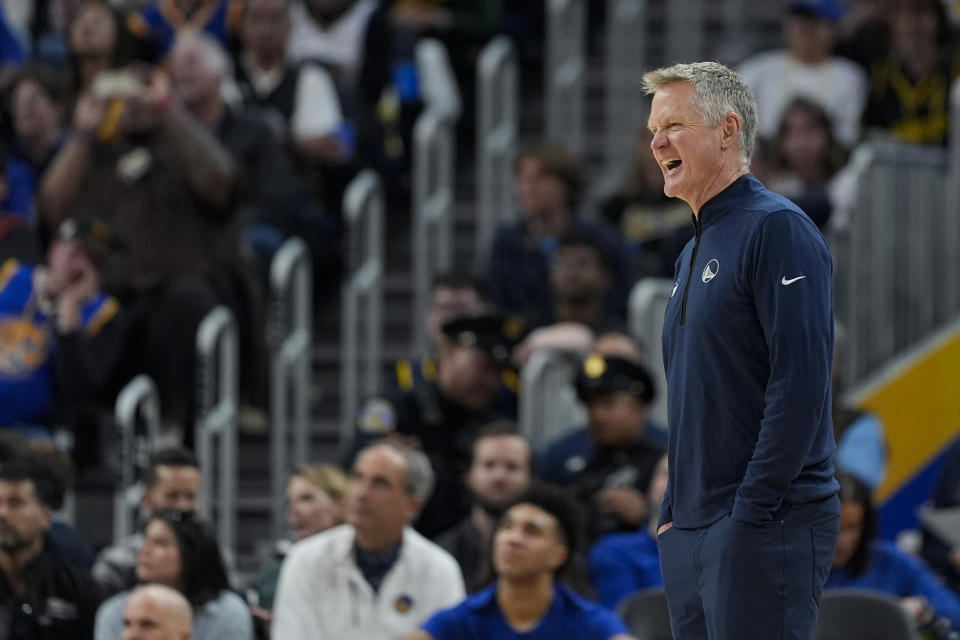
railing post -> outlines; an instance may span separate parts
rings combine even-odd
[[[637,146],[638,134],[647,117],[646,100],[643,92],[642,71],[647,68],[644,50],[647,40],[644,36],[646,28],[646,0],[607,0],[605,87],[606,130],[605,135],[605,183],[599,193],[613,193],[619,186],[627,169],[631,165]]]
[[[943,271],[958,262],[958,245],[941,240],[956,213],[949,206],[947,152],[937,147],[927,147],[892,141],[877,141],[859,147],[850,163],[857,196],[843,237],[849,244],[834,247],[839,275],[837,281],[847,287],[837,295],[838,316],[843,318],[849,335],[844,372],[847,384],[856,385],[885,362],[908,349],[954,315],[956,309],[946,310],[926,292],[935,278],[951,278]]]
[[[948,260],[944,269],[938,271],[945,279],[945,301],[948,317],[953,317],[960,309],[960,252],[956,251],[960,244],[960,216],[954,214],[960,210],[960,81],[955,81],[950,92],[950,133],[948,153],[948,168],[944,210],[954,215],[946,215],[944,231],[941,237]]]
[[[669,64],[684,62],[693,62],[701,59],[705,51],[705,21],[706,4],[705,0],[673,0],[665,4],[667,31],[665,40],[667,57]]]
[[[373,170],[365,170],[350,183],[344,198],[344,214],[348,226],[350,274],[344,284],[342,300],[341,383],[341,458],[351,443],[360,399],[378,393],[380,382],[383,328],[384,223],[385,209],[383,189],[379,176]],[[360,331],[363,327],[363,356],[361,360]],[[362,384],[359,369],[362,362],[364,369]],[[364,308],[361,316],[361,304]]]
[[[271,288],[270,344],[271,352],[271,427],[271,518],[274,539],[281,539],[285,530],[284,503],[286,479],[291,463],[304,464],[310,459],[310,427],[309,414],[311,383],[312,315],[312,269],[309,251],[303,239],[294,237],[287,240],[275,255],[271,264],[270,280]],[[293,456],[289,452],[291,433],[293,442]]]
[[[853,383],[866,375],[869,364],[870,355],[874,342],[868,333],[862,333],[864,312],[870,299],[877,302],[877,296],[873,294],[873,280],[869,275],[872,266],[867,262],[870,256],[874,230],[869,221],[869,212],[872,204],[871,177],[876,154],[872,146],[863,146],[855,152],[853,161],[857,162],[859,154],[862,171],[858,177],[858,206],[853,210],[849,223],[849,254],[846,261],[849,270],[847,276],[847,327],[849,331],[849,362],[845,372],[849,375],[848,383]],[[877,327],[878,334],[886,333],[881,328]],[[888,320],[884,318],[880,321],[888,325]]]
[[[435,273],[449,268],[452,260],[452,233],[454,194],[454,163],[453,124],[428,109],[417,120],[414,130],[414,182],[412,239],[414,299],[412,324],[413,330],[413,353],[423,353],[426,349],[426,336],[422,328],[428,305],[430,281]]]
[[[135,532],[136,518],[143,487],[137,482],[137,468],[145,467],[151,448],[157,444],[160,438],[160,398],[155,384],[148,376],[140,374],[125,385],[118,395],[115,405],[115,419],[121,438],[120,482],[114,493],[113,539],[116,545]],[[137,424],[142,421],[145,433],[138,434]]]
[[[199,397],[196,427],[196,450],[204,480],[200,490],[198,511],[206,519],[215,523],[217,536],[226,560],[232,564],[236,557],[237,435],[238,389],[238,331],[235,319],[229,309],[219,305],[205,317],[198,328],[196,342],[199,372]]]
[[[584,0],[549,0],[547,6],[547,52],[545,68],[546,126],[546,136],[548,140],[564,144],[570,151],[578,155],[582,154],[584,146],[584,95],[586,64],[586,13]]]
[[[432,111],[443,119],[452,122],[457,120],[462,112],[462,100],[446,47],[439,40],[432,38],[422,38],[416,45],[415,56],[421,84],[421,91],[426,110]]]
[[[568,352],[539,350],[533,353],[521,371],[521,381],[525,392],[519,396],[518,423],[520,432],[528,438],[534,451],[540,451],[557,438],[567,433],[572,428],[585,422],[585,412],[578,400],[572,383],[579,364],[579,356]]]
[[[663,428],[667,428],[666,377],[663,365],[662,336],[665,310],[673,291],[674,281],[666,278],[643,278],[635,284],[630,294],[628,305],[628,324],[630,333],[640,345],[644,354],[644,366],[651,374],[655,387],[656,397],[646,410],[649,419]]]
[[[515,212],[512,165],[516,149],[519,116],[518,105],[519,94],[517,52],[507,36],[499,36],[490,42],[481,52],[477,65],[477,105],[478,121],[476,147],[477,159],[477,223],[475,253],[475,264],[478,270],[482,269],[498,222],[512,218]]]

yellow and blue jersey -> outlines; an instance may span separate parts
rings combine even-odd
[[[206,33],[220,42],[229,51],[230,42],[239,30],[243,4],[240,0],[209,0],[190,16],[186,16],[179,8],[175,0],[161,0],[127,16],[127,27],[134,36],[147,45],[158,60],[164,58],[174,43],[177,33],[183,28],[187,27]]]
[[[53,357],[56,347],[53,319],[41,310],[36,303],[33,286],[34,267],[10,259],[0,267],[0,426],[29,425],[44,424],[54,399]],[[113,298],[102,293],[84,306],[82,313],[82,329],[88,336],[96,335],[118,312],[118,302]]]

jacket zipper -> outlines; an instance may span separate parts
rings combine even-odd
[[[687,302],[687,298],[693,273],[693,269],[698,252],[701,235],[701,223],[699,217],[694,216],[695,234],[695,243],[691,255],[688,271],[688,276],[682,296],[681,304],[680,325],[684,325],[685,321]]]

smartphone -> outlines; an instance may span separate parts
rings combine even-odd
[[[99,72],[94,80],[92,90],[94,95],[99,99],[122,98],[133,96],[139,93],[142,87],[142,81],[128,69],[118,69],[116,70],[107,70]]]

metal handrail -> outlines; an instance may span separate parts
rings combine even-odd
[[[547,19],[547,52],[545,69],[546,125],[546,139],[556,142],[563,142],[574,154],[581,154],[584,147],[584,115],[586,60],[586,9],[584,0],[549,0]]]
[[[380,386],[383,320],[384,232],[385,205],[382,181],[374,171],[368,169],[359,174],[349,185],[344,197],[344,213],[348,226],[350,274],[344,284],[342,298],[341,387],[341,454],[350,445],[360,400],[376,393]],[[363,358],[359,358],[361,351],[361,327],[363,331]],[[360,366],[364,369],[361,383]]]
[[[952,207],[951,211],[955,212],[960,209],[960,80],[953,82],[950,94],[950,132],[948,154],[948,162],[946,192],[946,201],[947,207]],[[946,277],[944,301],[951,309],[960,309],[960,276],[955,270],[947,274],[942,274]],[[944,221],[943,233],[941,237],[948,247],[956,247],[960,241],[960,216],[954,215],[948,215]]]
[[[237,425],[238,403],[238,327],[231,311],[223,306],[218,306],[208,313],[198,327],[196,339],[198,366],[199,398],[195,432],[196,441],[195,446],[204,482],[200,488],[198,510],[202,517],[215,523],[218,540],[228,562],[236,558],[235,548],[237,524]],[[214,457],[219,444],[219,456]]]
[[[960,260],[954,221],[959,203],[950,200],[957,191],[951,180],[957,175],[948,165],[948,151],[938,147],[913,145],[886,140],[872,142],[857,149],[851,164],[857,191],[847,228],[835,232],[831,242],[834,255],[837,292],[835,299],[837,315],[849,333],[846,353],[841,361],[844,381],[855,386],[892,358],[903,352],[955,317],[959,310],[955,298],[928,294],[934,279],[945,292],[955,290]]]
[[[648,418],[657,425],[667,428],[666,377],[663,365],[662,336],[665,310],[674,288],[674,281],[666,278],[644,278],[637,282],[632,289],[628,303],[628,325],[630,333],[642,348],[645,367],[651,374],[655,389],[655,397],[647,409]]]
[[[160,398],[156,385],[150,377],[142,374],[135,377],[123,387],[116,400],[114,414],[121,441],[120,458],[120,482],[114,492],[113,507],[113,540],[116,545],[133,533],[136,527],[137,515],[143,491],[142,485],[137,482],[137,469],[145,467],[151,448],[159,442],[161,433]],[[145,434],[138,434],[137,424],[141,418],[145,427]]]
[[[666,13],[666,24],[671,33],[664,42],[666,51],[665,59],[671,64],[675,62],[693,62],[702,58],[706,49],[705,44],[706,2],[702,0],[676,0],[665,5],[664,9]]]
[[[605,134],[604,183],[598,191],[604,194],[614,192],[619,186],[636,152],[637,134],[647,117],[646,100],[644,95],[641,69],[646,69],[645,54],[646,39],[642,35],[646,29],[647,0],[607,0],[606,48],[604,65],[606,130]]]
[[[585,424],[585,410],[576,396],[573,381],[580,362],[580,356],[571,352],[543,349],[534,352],[521,370],[521,381],[524,391],[519,397],[518,422],[519,431],[528,438],[534,451],[541,451],[549,444],[578,426]]]
[[[422,38],[417,42],[414,53],[421,85],[421,92],[426,110],[432,111],[448,121],[454,121],[459,118],[462,112],[462,100],[446,47],[442,42],[434,38]]]
[[[452,243],[451,239],[453,218],[455,164],[453,123],[428,109],[418,119],[414,128],[414,177],[412,238],[414,295],[413,314],[413,353],[423,353],[427,349],[426,336],[421,329],[427,312],[430,283],[434,274],[449,268],[452,258]]]
[[[303,239],[294,237],[287,240],[275,255],[271,263],[270,279],[271,289],[270,345],[271,349],[271,398],[270,402],[271,422],[271,523],[274,539],[280,539],[285,529],[284,500],[286,477],[292,464],[305,464],[310,458],[310,427],[309,414],[311,379],[312,315],[312,265],[309,251]],[[292,457],[289,451],[292,433]]]
[[[500,36],[488,43],[481,53],[477,65],[477,103],[478,121],[476,146],[477,150],[477,206],[475,246],[476,266],[478,270],[485,264],[497,222],[513,218],[514,212],[512,164],[516,149],[519,120],[519,76],[516,50],[509,38]]]

